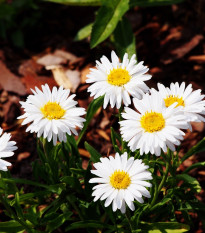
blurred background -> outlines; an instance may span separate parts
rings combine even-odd
[[[110,57],[111,50],[119,51],[123,41],[115,41],[119,31],[119,25],[105,38],[97,44],[92,43],[91,23],[95,22],[100,13],[96,14],[100,6],[98,1],[85,5],[80,3],[76,6],[65,4],[67,0],[50,0],[52,2],[36,0],[0,0],[0,124],[3,129],[11,133],[19,148],[15,155],[8,161],[12,162],[11,173],[16,177],[31,178],[32,162],[36,157],[36,142],[35,135],[25,133],[25,127],[20,125],[21,121],[15,118],[21,114],[19,101],[24,100],[31,92],[30,88],[39,87],[43,84],[48,83],[50,87],[57,85],[62,85],[66,88],[70,88],[75,94],[80,106],[87,108],[91,100],[87,91],[88,86],[85,81],[90,68],[95,66],[95,60],[104,55]],[[168,86],[173,82],[180,82],[192,83],[194,89],[202,89],[203,94],[205,89],[205,4],[205,0],[165,1],[148,1],[153,4],[143,5],[141,0],[123,15],[130,26],[125,31],[132,31],[133,35],[128,33],[125,39],[126,48],[132,46],[132,51],[136,49],[138,61],[142,61],[150,68],[149,73],[154,77],[148,82],[149,87],[155,87],[158,82]],[[114,115],[116,111],[112,109],[101,109],[97,112],[98,118],[93,119],[86,135],[86,140],[104,155],[108,154],[113,151],[110,139],[110,125],[118,130],[119,126]],[[187,132],[185,141],[182,145],[181,154],[205,136],[204,123],[193,123],[193,132]],[[205,201],[205,170],[192,170],[192,175],[198,179],[203,189],[197,198]],[[182,171],[191,164],[205,159],[205,154],[198,154],[185,162],[181,168]],[[196,232],[202,232],[201,223],[196,216],[193,216]],[[85,149],[82,141],[80,152],[84,159],[85,166],[89,154]]]

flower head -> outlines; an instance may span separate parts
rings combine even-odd
[[[49,141],[53,140],[53,144],[55,145],[58,138],[61,143],[62,141],[67,142],[66,133],[71,135],[71,132],[77,135],[76,126],[82,129],[83,125],[84,119],[80,117],[85,114],[85,108],[76,107],[77,102],[72,99],[76,96],[74,95],[69,96],[70,90],[63,89],[62,85],[58,90],[55,86],[51,91],[47,84],[42,86],[42,91],[36,87],[34,92],[32,89],[33,95],[28,96],[26,102],[20,102],[25,112],[22,116],[18,117],[18,119],[25,118],[21,125],[31,123],[27,129],[27,131],[36,132],[38,137],[42,136],[41,135]]]
[[[9,157],[13,156],[14,152],[13,151],[17,149],[17,146],[15,146],[16,142],[14,141],[10,141],[11,136],[10,133],[6,133],[2,134],[3,131],[1,127],[0,130],[0,170],[4,171],[8,171],[7,166],[11,166],[11,163],[8,162],[4,160],[2,160],[2,158]]]
[[[106,199],[105,203],[105,207],[109,206],[112,202],[112,207],[113,211],[120,209],[122,213],[126,212],[126,203],[130,209],[134,211],[135,207],[132,201],[136,200],[141,203],[145,202],[142,197],[143,196],[150,198],[150,192],[144,187],[151,187],[150,183],[145,181],[152,179],[151,173],[146,169],[150,168],[141,161],[143,160],[136,160],[132,157],[128,159],[127,156],[127,152],[126,152],[120,156],[117,152],[114,159],[111,155],[109,158],[100,158],[101,162],[96,163],[93,165],[97,170],[91,170],[92,173],[99,177],[90,179],[89,183],[100,183],[93,187],[93,191],[92,196],[95,196],[94,201]]]
[[[152,75],[145,74],[149,69],[143,65],[143,62],[136,64],[136,58],[135,60],[136,55],[133,55],[129,61],[127,52],[123,58],[122,63],[120,63],[119,59],[113,50],[111,56],[112,63],[109,61],[107,57],[103,56],[100,61],[102,62],[96,61],[96,69],[91,69],[91,73],[87,75],[88,79],[85,81],[88,83],[93,83],[88,89],[88,90],[94,98],[105,95],[104,100],[104,107],[105,109],[110,101],[112,109],[116,105],[117,108],[120,108],[123,100],[125,106],[131,105],[130,95],[140,99],[144,93],[148,91],[148,86],[143,82],[150,79]]]
[[[159,93],[164,100],[166,108],[167,107],[176,102],[178,106],[182,106],[182,110],[184,114],[188,117],[189,121],[194,121],[196,122],[205,121],[205,117],[201,116],[205,114],[205,102],[203,99],[205,95],[201,95],[201,91],[200,89],[193,91],[192,84],[189,84],[185,89],[185,85],[184,81],[180,86],[178,82],[174,83],[171,83],[170,88],[165,88],[165,86],[159,83],[158,84]],[[152,89],[152,92],[157,90]]]
[[[175,149],[175,145],[179,145],[181,140],[183,139],[184,132],[180,129],[188,129],[188,124],[187,119],[185,115],[180,112],[180,107],[175,108],[176,103],[166,108],[163,100],[159,94],[155,93],[151,95],[145,94],[142,100],[134,99],[134,104],[138,112],[126,107],[124,113],[122,113],[122,117],[126,120],[120,122],[121,127],[120,129],[122,137],[125,141],[129,142],[128,145],[132,151],[140,149],[140,154],[146,153],[150,153],[159,156],[161,153],[161,149],[165,152],[167,152],[167,147],[174,151]]]

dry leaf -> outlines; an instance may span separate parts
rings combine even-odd
[[[71,89],[72,88],[72,84],[66,75],[64,70],[61,66],[57,66],[53,65],[54,66],[46,66],[47,71],[48,70],[51,70],[53,74],[53,76],[56,82],[59,86],[62,86],[67,89]]]
[[[175,49],[170,52],[170,53],[172,57],[170,59],[170,55],[168,58],[164,58],[160,60],[166,65],[172,63],[174,61],[183,57],[199,44],[199,43],[203,38],[203,36],[201,35],[195,35],[190,41]]]
[[[200,63],[205,63],[205,55],[197,55],[193,56],[190,56],[188,60],[192,61],[196,61]]]
[[[105,140],[110,141],[110,137],[108,136],[106,132],[100,129],[98,129],[96,130],[99,135],[102,136]]]
[[[90,158],[90,153],[84,149],[79,148],[79,151],[80,155],[84,156],[85,157]]]
[[[52,54],[58,57],[60,57],[64,59],[68,60],[72,62],[76,62],[74,61],[78,60],[78,57],[69,52],[68,52],[61,50],[55,50],[54,54]]]
[[[41,89],[41,85],[43,85],[46,83],[48,84],[51,89],[54,86],[56,86],[56,82],[55,81],[52,77],[40,76],[37,75],[37,72],[41,71],[42,67],[41,65],[36,63],[34,59],[32,59],[25,61],[19,68],[19,72],[22,76],[23,74],[22,82],[25,84],[26,88],[27,94],[32,94],[32,93],[31,89],[35,89],[33,88],[37,87]]]
[[[77,91],[76,90],[80,84],[80,72],[76,70],[67,70],[65,73],[71,84],[71,91],[73,92]]]
[[[89,65],[87,66],[82,70],[81,75],[81,83],[84,83],[82,84],[86,83],[86,81],[87,77],[86,77],[90,72],[90,68],[95,68],[90,65]]]
[[[10,72],[10,71],[1,60],[0,62],[0,84],[3,88],[4,90],[16,93],[20,95],[26,95],[26,89],[24,85],[22,83],[20,77],[17,76]]]
[[[29,157],[30,156],[30,152],[25,152],[18,154],[17,159],[17,161],[20,161]]]
[[[57,65],[64,64],[68,61],[65,58],[57,56],[53,54],[48,54],[44,56],[36,60],[38,61],[35,61],[39,64],[44,65],[42,66],[46,66]]]

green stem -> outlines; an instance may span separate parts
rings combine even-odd
[[[66,197],[69,202],[71,205],[75,210],[78,214],[80,219],[81,219],[83,222],[84,218],[79,209],[73,200],[72,201],[68,195],[67,197]]]
[[[133,231],[132,224],[130,218],[130,213],[128,209],[127,210],[125,214],[127,220],[130,227],[131,233]]]
[[[122,113],[124,108],[123,107],[123,103],[119,110],[119,122],[123,120],[122,117]],[[125,143],[122,138],[121,136],[121,138],[122,152],[124,152]]]
[[[49,155],[47,151],[47,143],[48,143],[47,139],[43,138],[42,142],[44,154],[45,161],[46,162],[48,166],[50,171],[47,171],[47,168],[46,170],[52,183],[54,184],[57,182],[56,178],[57,180],[57,176],[53,173],[53,169],[52,165],[51,158],[49,158]],[[44,164],[45,167],[45,162]]]
[[[21,220],[15,213],[11,208],[7,202],[3,197],[4,196],[0,195],[0,200],[2,204],[3,204],[5,208],[13,219],[14,219],[18,222],[24,227],[25,227],[26,231],[31,232],[33,232],[27,224],[26,222]]]
[[[166,182],[169,170],[170,162],[170,151],[168,148],[166,163],[166,167],[165,172],[162,179],[160,184],[158,188],[158,190],[157,188],[154,194],[154,196],[150,205],[150,208],[154,206],[152,205],[154,205],[161,190],[165,182]]]

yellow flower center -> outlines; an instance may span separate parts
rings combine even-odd
[[[113,188],[114,187],[116,189],[125,189],[130,185],[131,181],[130,177],[128,173],[124,171],[116,170],[110,177],[110,182]]]
[[[181,106],[185,107],[185,105],[184,101],[182,97],[180,98],[177,96],[169,95],[171,96],[166,96],[168,97],[164,99],[165,103],[165,106],[168,107],[172,105],[173,103],[177,102],[178,104],[177,103],[176,107]]]
[[[126,69],[118,68],[117,69],[113,69],[110,73],[107,78],[108,83],[112,85],[121,86],[125,84],[130,81],[131,77],[129,74],[129,73]]]
[[[153,112],[147,112],[141,117],[140,121],[142,128],[144,128],[146,132],[152,133],[158,131],[162,130],[165,126],[165,120],[162,114],[161,113]]]
[[[46,104],[40,109],[44,116],[46,118],[50,120],[55,119],[60,119],[64,116],[65,112],[65,111],[58,103],[54,102],[49,102]]]

